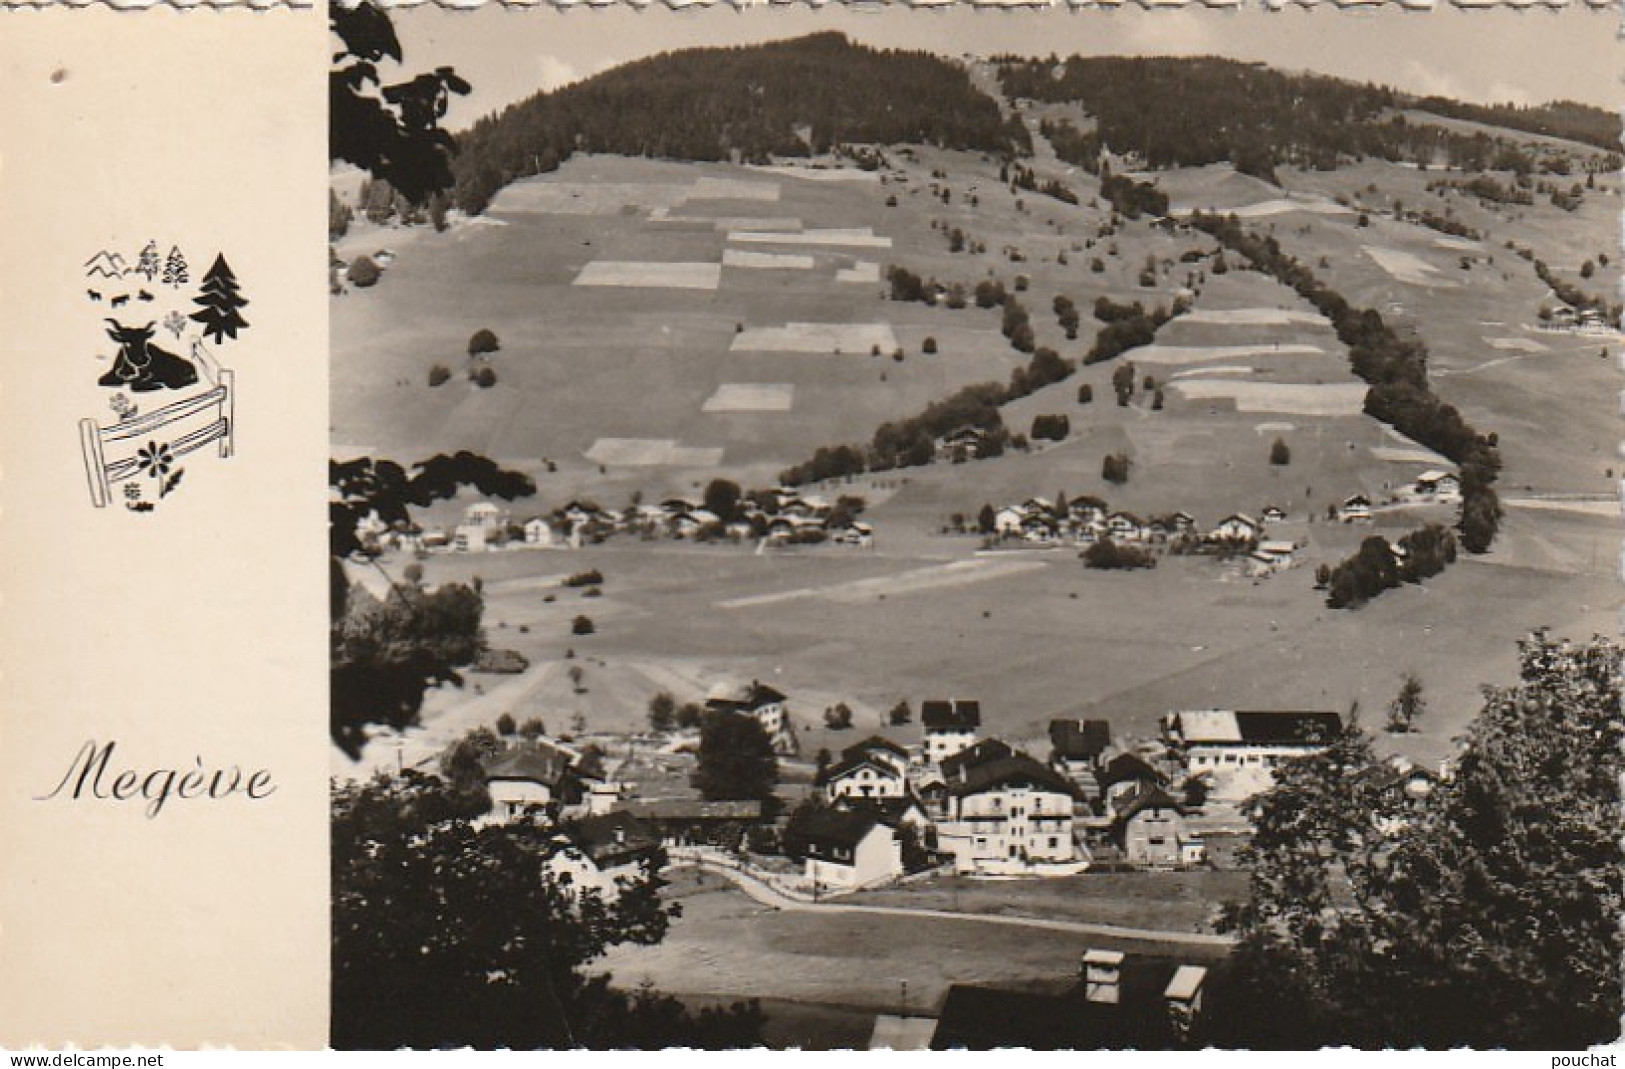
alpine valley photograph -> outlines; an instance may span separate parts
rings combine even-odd
[[[329,186],[332,965],[331,1044],[339,1049],[1473,1049],[1580,1050],[1618,1040],[1622,1010],[1619,621],[1621,58],[1613,10],[1529,10],[790,7],[394,10],[333,6]]]

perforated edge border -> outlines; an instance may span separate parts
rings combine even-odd
[[[1022,11],[1057,8],[1074,10],[1139,8],[1149,11],[1189,8],[1228,11],[1252,8],[1270,11],[1324,8],[1356,10],[1395,8],[1424,14],[1446,5],[1461,10],[1557,11],[1569,8],[1620,11],[1622,20],[1620,37],[1625,38],[1625,0],[379,0],[386,8],[407,8],[432,4],[448,10],[472,10],[487,6],[521,9],[543,8],[580,9],[664,7],[673,10],[721,7],[742,10],[757,8],[820,8],[836,3],[867,7],[911,7],[929,10],[958,7],[980,10]],[[309,9],[321,6],[321,0],[0,0],[0,9],[80,8],[100,5],[119,10],[141,10],[153,7],[268,10],[280,8]]]

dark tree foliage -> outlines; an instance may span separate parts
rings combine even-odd
[[[962,66],[924,52],[870,49],[835,33],[826,32],[786,41],[739,47],[686,49],[630,63],[556,91],[541,93],[484,119],[462,136],[455,166],[457,204],[470,213],[482,211],[496,191],[514,179],[551,170],[577,151],[704,161],[738,159],[765,164],[771,157],[826,153],[838,145],[912,143],[1004,154],[1030,152],[1030,140],[1018,120],[1005,123],[994,100],[976,89]]]
[[[1418,108],[1444,116],[1580,142],[1611,151],[1617,151],[1625,134],[1618,113],[1570,101],[1558,101],[1536,106],[1522,106],[1514,104],[1486,105],[1463,102],[1429,95],[1416,102]]]
[[[1101,538],[1080,554],[1087,567],[1094,569],[1111,570],[1126,570],[1155,568],[1156,558],[1151,552],[1141,547],[1119,544],[1108,538]]]
[[[472,486],[485,495],[510,499],[535,493],[535,483],[526,475],[504,470],[488,459],[465,452],[453,456],[439,455],[407,469],[392,461],[364,458],[330,464],[329,540],[330,544],[332,685],[329,728],[334,742],[352,757],[358,756],[368,723],[382,723],[402,728],[415,722],[426,687],[460,679],[456,670],[471,663],[480,650],[479,626],[480,600],[477,592],[455,585],[425,596],[414,583],[396,583],[383,603],[352,586],[345,574],[343,561],[367,555],[358,528],[370,516],[393,528],[411,525],[411,510],[453,497],[463,486]]]
[[[1625,937],[1618,922],[1625,901],[1619,881],[1623,824],[1618,796],[1625,728],[1620,716],[1620,647],[1605,639],[1570,645],[1538,632],[1520,644],[1520,679],[1514,687],[1486,688],[1484,707],[1469,727],[1453,771],[1420,800],[1395,789],[1363,733],[1353,729],[1323,753],[1282,764],[1274,788],[1252,800],[1251,897],[1228,914],[1241,939],[1233,956],[1233,1001],[1257,1010],[1226,1014],[1217,1045],[1303,1049],[1325,1046],[1571,1050],[1614,1041],[1620,1034]]]
[[[661,904],[653,862],[612,903],[556,881],[546,865],[559,846],[552,831],[533,824],[495,825],[477,831],[472,822],[489,800],[439,779],[410,771],[397,777],[334,786],[332,793],[332,1046],[338,1049],[551,1048],[696,1047],[714,1049],[760,1044],[762,1018],[754,1002],[690,1016],[677,1002],[644,989],[632,994],[610,990],[608,977],[587,975],[584,967],[613,945],[658,943],[677,908]]]
[[[500,343],[494,332],[487,328],[481,328],[471,336],[467,346],[467,352],[470,357],[500,351]]]
[[[412,205],[424,204],[432,194],[452,187],[451,160],[457,148],[450,134],[438,128],[452,94],[465,95],[472,89],[451,67],[441,67],[401,82],[382,84],[378,66],[384,60],[402,61],[402,49],[388,15],[368,1],[352,8],[336,3],[329,6],[330,27],[337,40],[329,86],[330,159],[348,161],[389,184]]]
[[[1090,135],[1051,127],[1050,138],[1061,158],[1098,171],[1102,143],[1118,153],[1136,152],[1152,168],[1187,167],[1230,161],[1241,171],[1274,182],[1274,167],[1287,163],[1325,171],[1366,157],[1431,164],[1440,161],[1475,171],[1497,162],[1498,154],[1515,147],[1508,139],[1452,131],[1433,123],[1408,121],[1394,110],[1415,104],[1440,114],[1473,106],[1409,99],[1387,88],[1321,76],[1277,71],[1260,65],[1212,57],[1181,58],[1071,57],[1059,64],[1052,58],[1006,62],[999,71],[1006,94],[1051,102],[1080,101],[1097,122]],[[1601,110],[1549,104],[1533,122],[1509,108],[1486,109],[1478,117],[1522,130],[1543,121],[1609,150],[1619,147],[1618,118]]]
[[[703,720],[694,783],[706,800],[770,800],[778,780],[778,766],[771,739],[756,717],[730,712],[713,712]]]
[[[447,682],[461,684],[459,669],[473,663],[485,645],[481,627],[482,597],[468,586],[448,583],[428,594],[415,584],[400,581],[380,600],[358,584],[348,590],[342,615],[331,626],[330,676],[331,734],[334,742],[352,758],[357,758],[366,739],[365,729],[368,724],[383,724],[398,730],[416,723],[426,688]]]
[[[739,485],[731,480],[721,479],[713,479],[705,488],[703,500],[704,508],[714,514],[724,523],[730,522],[739,516],[742,491]]]

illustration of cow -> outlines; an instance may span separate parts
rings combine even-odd
[[[119,345],[120,350],[112,368],[98,380],[98,385],[115,388],[127,388],[134,392],[146,392],[161,389],[180,389],[198,382],[198,374],[195,366],[189,361],[168,352],[151,343],[156,323],[151,321],[143,327],[130,327],[108,317],[108,336]]]

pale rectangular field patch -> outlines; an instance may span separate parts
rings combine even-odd
[[[1179,317],[1178,322],[1192,324],[1236,325],[1245,326],[1283,326],[1297,324],[1316,324],[1325,322],[1324,317],[1313,311],[1260,307],[1255,308],[1213,309],[1200,308],[1194,309]]]
[[[817,598],[847,604],[870,602],[882,596],[922,592],[960,586],[1008,576],[1046,567],[1043,561],[1007,558],[1000,560],[978,558],[904,570],[895,574],[837,583],[822,587],[808,587],[729,599],[715,603],[717,608],[748,608],[804,599]]]
[[[645,466],[713,467],[721,462],[724,450],[720,447],[685,447],[670,439],[599,438],[584,454],[587,459],[606,466],[640,467]]]
[[[1483,243],[1476,240],[1448,235],[1434,238],[1433,244],[1438,247],[1454,251],[1471,252],[1483,251]]]
[[[1389,463],[1438,465],[1449,463],[1447,459],[1438,454],[1420,447],[1375,446],[1370,449],[1371,456],[1375,459]]]
[[[1201,363],[1209,360],[1260,357],[1321,355],[1325,351],[1318,346],[1303,344],[1285,344],[1281,345],[1258,344],[1229,346],[1177,346],[1151,345],[1132,350],[1130,357],[1135,363],[1177,366]]]
[[[796,178],[809,181],[844,181],[873,183],[879,180],[879,173],[847,168],[815,168],[792,165],[747,165],[747,169],[761,173]]]
[[[498,214],[617,215],[628,207],[651,210],[670,207],[683,201],[692,187],[682,183],[630,183],[570,182],[537,179],[512,183],[500,190],[488,210]]]
[[[1222,365],[1197,368],[1192,368],[1172,373],[1169,377],[1170,381],[1213,375],[1234,375],[1249,376],[1256,373],[1256,369],[1248,366],[1226,366]]]
[[[1440,270],[1421,258],[1401,250],[1381,246],[1361,245],[1362,250],[1387,273],[1398,281],[1408,284],[1457,288],[1459,283],[1439,280]]]
[[[870,227],[858,228],[818,228],[793,232],[731,230],[727,234],[728,241],[738,243],[765,243],[810,246],[838,246],[862,248],[892,248],[892,239],[888,236],[875,235]]]
[[[715,290],[720,283],[721,267],[719,263],[689,262],[593,261],[584,266],[574,281],[575,286],[662,288]]]
[[[1265,412],[1320,416],[1357,415],[1361,413],[1369,387],[1362,383],[1312,384],[1287,384],[1219,380],[1186,380],[1168,384],[1188,400],[1234,400],[1238,412]]]
[[[725,178],[703,177],[696,181],[687,193],[687,200],[709,200],[720,199],[777,202],[780,198],[780,185],[775,182]]]
[[[749,412],[787,412],[792,409],[795,385],[779,383],[724,383],[702,404],[702,411],[710,413]]]
[[[877,346],[882,353],[889,353],[898,347],[898,340],[888,324],[852,324],[792,322],[782,326],[749,328],[735,335],[730,347],[734,351],[792,352],[801,353],[830,353],[867,355]]]
[[[859,261],[850,268],[838,268],[834,279],[840,283],[878,283],[880,279],[880,266],[877,262]]]
[[[802,254],[768,253],[728,248],[723,251],[722,265],[732,267],[764,269],[791,269],[804,270],[811,269],[815,264],[814,256]]]
[[[1338,215],[1353,214],[1353,210],[1338,204],[1334,201],[1317,198],[1311,199],[1279,198],[1264,201],[1249,205],[1228,209],[1226,214],[1233,214],[1240,218],[1262,218],[1292,212],[1304,212],[1317,214]]]
[[[737,231],[755,232],[762,231],[796,232],[803,228],[802,219],[794,217],[759,217],[728,216],[711,218],[710,221],[714,229],[720,232]]]
[[[1506,351],[1535,352],[1544,352],[1549,351],[1549,347],[1532,339],[1517,337],[1484,338],[1486,344],[1496,349]]]

